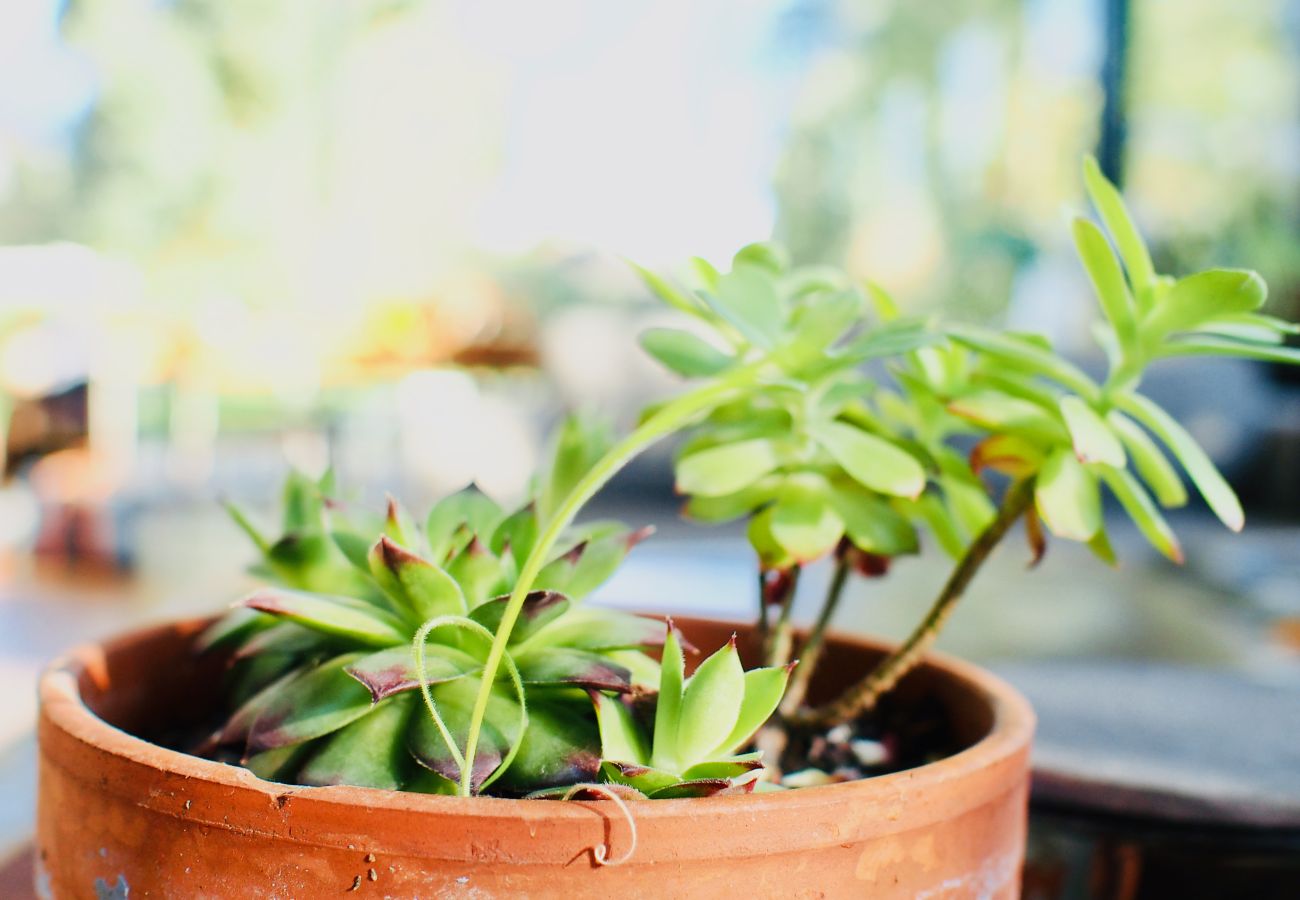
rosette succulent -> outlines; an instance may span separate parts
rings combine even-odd
[[[243,514],[237,516],[264,550],[260,571],[292,586],[257,589],[207,633],[206,647],[233,646],[232,716],[210,739],[209,748],[228,748],[251,769],[267,778],[306,784],[346,784],[451,793],[460,780],[464,735],[486,655],[512,580],[516,553],[525,553],[537,530],[532,506],[508,515],[474,488],[446,498],[434,507],[422,529],[391,500],[387,517],[368,533],[318,486],[294,476],[286,489],[285,534],[273,543],[262,538]],[[596,779],[599,767],[599,738],[589,692],[623,693],[654,686],[658,665],[642,651],[663,643],[663,623],[619,611],[578,605],[578,601],[605,580],[643,534],[609,522],[572,529],[541,574],[510,637],[508,677],[495,687],[471,783],[477,792],[496,782],[501,793],[525,793],[549,786]]]

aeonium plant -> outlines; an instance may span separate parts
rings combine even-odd
[[[754,750],[754,732],[783,736],[850,729],[870,717],[879,699],[916,665],[985,559],[1021,519],[1038,558],[1049,534],[1085,542],[1103,558],[1113,558],[1100,511],[1104,484],[1155,545],[1175,560],[1182,554],[1159,509],[1188,499],[1169,452],[1227,525],[1241,527],[1241,508],[1224,480],[1181,425],[1137,390],[1146,366],[1169,355],[1210,354],[1297,361],[1281,341],[1294,327],[1257,311],[1266,296],[1258,275],[1215,269],[1178,280],[1157,275],[1116,191],[1089,162],[1084,176],[1107,233],[1084,218],[1075,223],[1076,243],[1106,316],[1096,333],[1111,362],[1105,380],[1092,379],[1035,336],[905,319],[884,291],[824,270],[792,269],[771,245],[746,246],[725,273],[697,259],[691,287],[642,271],[653,291],[686,317],[687,328],[649,330],[642,345],[691,386],[643,413],[635,428],[616,441],[574,419],[562,429],[526,507],[508,514],[473,489],[443,499],[420,527],[395,503],[375,522],[351,514],[328,483],[289,482],[284,535],[273,541],[238,516],[265,556],[259,570],[284,586],[253,593],[205,637],[206,645],[233,647],[230,717],[204,748],[273,778],[311,784],[346,783],[467,795],[554,796],[684,797],[753,790],[773,762]],[[682,643],[670,624],[581,604],[642,534],[612,523],[575,524],[585,505],[614,475],[651,444],[680,433],[676,480],[690,517],[712,522],[744,517],[758,564],[759,621],[766,666],[745,673],[734,642],[708,655],[689,677]],[[952,572],[922,622],[869,675],[828,702],[809,708],[806,687],[821,658],[826,629],[852,573],[878,576],[931,539],[956,559]],[[797,641],[790,616],[802,569],[825,557],[834,563],[829,589],[809,634]]]

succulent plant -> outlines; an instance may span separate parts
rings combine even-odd
[[[761,750],[738,754],[775,710],[785,690],[790,667],[769,667],[743,670],[734,638],[700,664],[691,676],[685,679],[683,649],[670,623],[664,645],[658,690],[652,716],[631,698],[607,693],[595,694],[600,733],[603,773],[610,782],[626,786],[654,799],[710,796],[722,793],[746,793],[753,790],[763,769]]]
[[[465,724],[506,598],[497,596],[513,579],[514,553],[525,552],[538,526],[531,506],[507,516],[486,496],[471,488],[437,503],[423,529],[394,501],[370,538],[317,486],[294,475],[286,492],[285,535],[273,542],[256,537],[265,554],[260,571],[311,591],[282,587],[258,589],[207,633],[205,646],[234,646],[235,712],[210,741],[210,747],[232,747],[248,767],[264,777],[307,784],[337,783],[450,793],[460,781]],[[471,783],[477,792],[497,782],[499,792],[520,794],[552,785],[595,779],[599,775],[598,734],[589,691],[623,693],[657,681],[657,666],[642,650],[663,642],[660,621],[575,603],[605,580],[643,534],[609,522],[574,528],[538,578],[509,641],[509,679],[496,685]]]
[[[509,514],[470,489],[437,503],[422,529],[394,502],[383,520],[365,521],[331,499],[332,487],[293,477],[286,490],[284,534],[273,542],[233,511],[264,555],[258,571],[285,586],[256,592],[204,636],[204,645],[233,647],[232,716],[209,742],[269,777],[308,783],[350,783],[449,793],[570,797],[585,784],[599,796],[686,797],[754,789],[763,760],[742,750],[779,705],[783,725],[809,728],[853,721],[917,664],[984,561],[1021,519],[1038,559],[1049,531],[1114,559],[1101,514],[1103,483],[1155,547],[1177,561],[1182,553],[1159,508],[1185,504],[1188,495],[1165,450],[1178,460],[1215,513],[1235,531],[1243,513],[1230,487],[1182,426],[1137,389],[1147,364],[1174,355],[1222,355],[1300,363],[1300,353],[1282,343],[1297,327],[1259,312],[1266,290],[1251,271],[1215,269],[1178,280],[1157,274],[1118,193],[1089,161],[1084,180],[1110,236],[1084,218],[1074,224],[1075,241],[1106,317],[1095,332],[1111,363],[1105,380],[1095,381],[1036,336],[904,319],[882,288],[853,286],[836,273],[788,268],[779,249],[760,243],[740,250],[726,274],[697,259],[693,288],[641,271],[654,292],[694,321],[694,330],[653,329],[642,345],[669,369],[697,383],[645,412],[634,430],[614,443],[605,429],[571,419],[558,434],[528,506]],[[573,524],[586,503],[627,463],[651,444],[684,433],[675,471],[689,516],[710,522],[746,516],[760,568],[760,620],[768,666],[744,673],[733,641],[703,661],[688,681],[679,637],[656,620],[576,604],[610,575],[642,533],[611,523]],[[869,675],[824,706],[800,707],[848,573],[882,574],[894,556],[915,552],[922,523],[957,563],[923,620]],[[801,566],[831,554],[836,569],[785,699],[793,646],[790,612]],[[890,378],[877,383],[860,371],[870,360],[885,360]],[[644,651],[662,645],[662,665]]]

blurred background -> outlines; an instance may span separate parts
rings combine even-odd
[[[876,0],[670,0],[629,6],[590,0],[514,3],[493,0],[19,0],[0,4],[0,667],[8,686],[0,716],[0,847],[30,829],[32,689],[38,668],[62,647],[142,621],[209,612],[239,596],[251,554],[216,502],[228,496],[270,516],[285,469],[336,470],[342,483],[378,504],[387,489],[416,509],[473,480],[503,503],[520,499],[549,427],[566,409],[596,411],[621,426],[673,384],[636,350],[635,333],[665,318],[622,260],[674,271],[692,254],[724,263],[741,244],[776,236],[803,262],[834,262],[882,283],[911,308],[1045,332],[1088,368],[1102,362],[1086,335],[1095,308],[1069,242],[1068,217],[1083,208],[1080,158],[1092,151],[1123,188],[1164,272],[1215,264],[1256,267],[1270,283],[1273,314],[1300,317],[1300,0],[964,0],[945,4]],[[1019,547],[1006,548],[954,618],[945,646],[981,660],[1067,655],[1192,660],[1300,681],[1300,381],[1261,363],[1192,359],[1156,368],[1148,391],[1186,421],[1247,500],[1247,533],[1232,537],[1196,504],[1173,519],[1189,550],[1186,568],[1168,566],[1120,531],[1122,568],[1107,571],[1061,542],[1031,577]],[[704,530],[678,522],[665,449],[645,458],[599,501],[606,512],[661,527],[603,593],[610,603],[747,616],[753,604],[750,555],[737,529]],[[906,562],[844,604],[843,626],[902,634],[945,573],[938,555]]]

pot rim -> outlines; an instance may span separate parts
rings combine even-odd
[[[41,674],[39,686],[41,729],[52,728],[105,754],[187,781],[198,781],[236,793],[259,794],[274,805],[309,802],[478,821],[589,821],[593,809],[608,809],[608,801],[540,802],[508,798],[443,796],[350,786],[301,786],[264,781],[247,769],[194,756],[146,741],[106,722],[88,708],[77,685],[82,674],[101,683],[106,679],[105,661],[116,649],[168,632],[192,636],[212,621],[212,617],[168,622],[123,633],[103,642],[82,644],[55,659]],[[770,793],[652,801],[635,805],[635,817],[641,825],[708,813],[712,815],[747,818],[757,815],[799,818],[799,811],[848,802],[860,808],[877,807],[900,828],[915,824],[918,811],[897,809],[922,789],[943,791],[944,785],[972,779],[988,786],[977,796],[966,790],[960,806],[973,808],[1004,788],[978,775],[1028,752],[1036,720],[1028,701],[1008,683],[981,668],[941,653],[930,653],[923,665],[961,683],[991,706],[992,724],[988,733],[970,747],[932,763],[876,777]],[[832,631],[827,638],[876,649],[882,645],[865,638]],[[952,815],[953,807],[925,812],[925,817],[936,819]],[[170,815],[185,815],[172,804],[157,804],[157,811]],[[679,621],[721,624],[725,620],[677,616]],[[211,826],[236,829],[239,825],[217,819]]]

